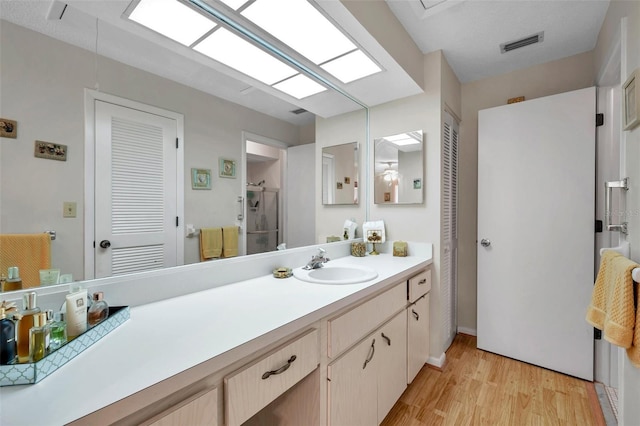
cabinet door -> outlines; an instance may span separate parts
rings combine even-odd
[[[404,310],[399,313],[390,321],[381,327],[375,334],[376,339],[380,339],[379,357],[377,366],[378,372],[377,382],[378,396],[378,424],[382,421],[407,387],[406,379],[407,371],[407,318]]]
[[[369,426],[378,424],[377,409],[377,370],[379,353],[378,352],[383,342],[379,334],[372,334],[336,361],[328,366],[328,388],[329,398],[328,402],[329,420],[329,426],[350,426],[365,425]]]
[[[418,299],[418,300],[407,308],[408,335],[407,348],[408,363],[407,374],[407,383],[411,383],[420,370],[426,362],[429,356],[429,340],[430,336],[429,329],[429,294],[426,294]]]
[[[144,423],[150,426],[194,425],[207,425],[216,426],[218,423],[217,413],[218,403],[217,388],[206,390],[186,400],[156,417],[151,420],[150,423]]]

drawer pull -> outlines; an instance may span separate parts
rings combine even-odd
[[[426,283],[427,279],[426,281],[426,278],[424,278],[418,282],[418,285],[422,285]]]
[[[272,375],[277,375],[282,373],[285,372],[296,359],[296,355],[292,355],[289,359],[286,364],[279,368],[275,370],[265,372],[262,376],[263,381],[264,380],[268,378]]]
[[[391,339],[383,333],[381,333],[382,338],[385,339],[389,347],[391,344]]]
[[[372,360],[375,353],[375,339],[373,339],[372,344],[370,348],[369,353],[366,360],[365,361],[363,367],[363,369],[365,369],[368,363]]]
[[[416,311],[412,309],[412,313],[416,320],[419,320],[419,315]]]

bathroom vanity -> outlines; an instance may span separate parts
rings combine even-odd
[[[379,424],[429,357],[429,294],[431,286],[432,245],[410,244],[408,257],[394,257],[389,253],[359,258],[349,256],[349,242],[324,245],[331,260],[325,268],[354,266],[376,269],[377,279],[353,284],[317,284],[292,278],[276,279],[269,273],[275,266],[302,266],[317,246],[241,258],[230,262],[213,262],[176,268],[159,274],[142,274],[117,285],[128,285],[138,295],[150,290],[157,300],[131,305],[130,319],[42,382],[34,385],[1,388],[2,411],[0,423],[9,425],[28,424],[213,424],[233,426],[243,424]],[[199,290],[199,279],[223,282],[225,277],[243,269],[258,276]],[[117,299],[122,298],[116,290],[117,277],[91,283]],[[48,401],[33,411],[33,401]]]

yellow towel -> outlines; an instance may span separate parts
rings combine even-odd
[[[635,327],[632,344],[630,348],[627,348],[627,354],[631,362],[636,368],[640,368],[640,288],[640,284],[635,284],[636,288],[635,290],[636,294],[636,308]]]
[[[220,258],[222,254],[223,241],[222,238],[222,228],[202,228],[200,232],[200,260],[203,261],[215,258]]]
[[[593,326],[603,331],[606,340],[623,348],[630,348],[634,342],[634,330],[637,320],[634,303],[634,286],[631,274],[633,269],[640,266],[616,252],[609,250],[602,255],[600,267],[593,290],[591,303],[588,308],[586,319]],[[640,344],[640,335],[635,343]]]
[[[0,235],[0,273],[6,276],[8,268],[12,266],[18,266],[23,288],[28,288],[40,286],[40,277],[39,273],[40,269],[51,269],[51,239],[49,234],[43,233],[37,234],[4,234]]]
[[[238,240],[239,230],[237,226],[231,227],[222,227],[223,239],[223,255],[225,258],[234,257],[238,255]]]

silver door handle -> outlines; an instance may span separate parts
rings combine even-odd
[[[488,239],[481,239],[481,242],[480,242],[483,247],[489,247],[491,245],[491,241]]]

